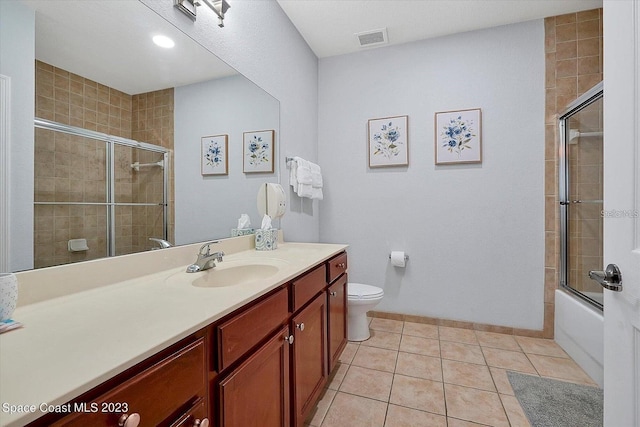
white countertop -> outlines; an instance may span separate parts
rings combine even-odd
[[[267,278],[227,287],[203,288],[166,279],[184,270],[187,265],[172,266],[156,273],[72,293],[18,307],[12,317],[26,326],[0,335],[0,426],[21,426],[43,415],[41,411],[9,414],[6,405],[21,405],[62,404],[85,392],[204,327],[245,304],[294,278],[306,270],[345,250],[347,246],[334,244],[281,243],[276,251],[245,250],[225,255],[224,261],[249,260],[257,263],[278,260],[279,271]]]

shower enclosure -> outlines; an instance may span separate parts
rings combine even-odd
[[[148,238],[167,239],[168,185],[169,150],[163,147],[135,141],[41,119],[35,119],[34,251],[34,267],[37,268],[148,250],[158,245]]]
[[[562,287],[582,299],[601,309],[603,305],[602,287],[588,277],[588,271],[602,269],[603,259],[603,86],[602,81],[573,102],[559,118],[560,133],[559,162],[560,237],[561,248],[561,258],[560,281]]]

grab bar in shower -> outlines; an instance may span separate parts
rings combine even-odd
[[[602,204],[604,200],[573,200],[569,201],[559,201],[560,205],[579,204]]]

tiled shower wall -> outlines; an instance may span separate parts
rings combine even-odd
[[[36,60],[36,117],[117,136],[153,143],[172,149],[173,143],[173,89],[159,91],[162,107],[158,116],[161,121],[141,122],[137,119],[140,106],[133,99],[142,96],[155,98],[155,93],[133,96]],[[106,182],[104,143],[60,133],[36,129],[35,154],[35,201],[57,201],[104,202]],[[100,206],[37,205],[34,214],[34,264],[35,268],[103,257],[105,252],[106,209]],[[116,154],[116,201],[144,201],[157,198],[158,184],[162,185],[162,169],[155,167],[136,172],[129,166],[134,162],[146,163],[145,158],[139,158],[138,150],[120,147]],[[148,250],[151,246],[148,237],[162,237],[160,208],[118,207],[116,214],[117,254]],[[76,238],[86,238],[90,250],[72,253],[68,251],[67,241]],[[141,135],[161,135],[152,141],[137,138]],[[169,239],[173,241],[173,221],[169,227]],[[155,115],[157,108],[145,109],[145,113]],[[171,195],[169,219],[173,218],[173,204]],[[173,194],[173,182],[171,178],[169,194]]]
[[[545,131],[545,308],[544,337],[553,337],[554,315],[554,292],[559,283],[560,261],[560,244],[558,174],[558,149],[559,145],[558,118],[570,103],[603,79],[602,55],[603,43],[602,18],[602,8],[558,16],[545,19],[546,88]]]

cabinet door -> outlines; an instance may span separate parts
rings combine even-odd
[[[220,425],[226,427],[281,427],[290,425],[289,360],[290,343],[286,339],[289,333],[288,328],[284,327],[270,340],[261,347],[250,357],[221,381],[218,386],[220,405]]]
[[[307,415],[315,404],[327,380],[327,312],[326,293],[322,292],[308,306],[292,319],[292,329],[294,337],[293,350],[294,411],[294,425],[302,426]]]
[[[328,289],[328,341],[329,353],[328,351],[329,372],[331,372],[335,366],[343,349],[347,342],[347,275],[344,274],[332,285]]]

